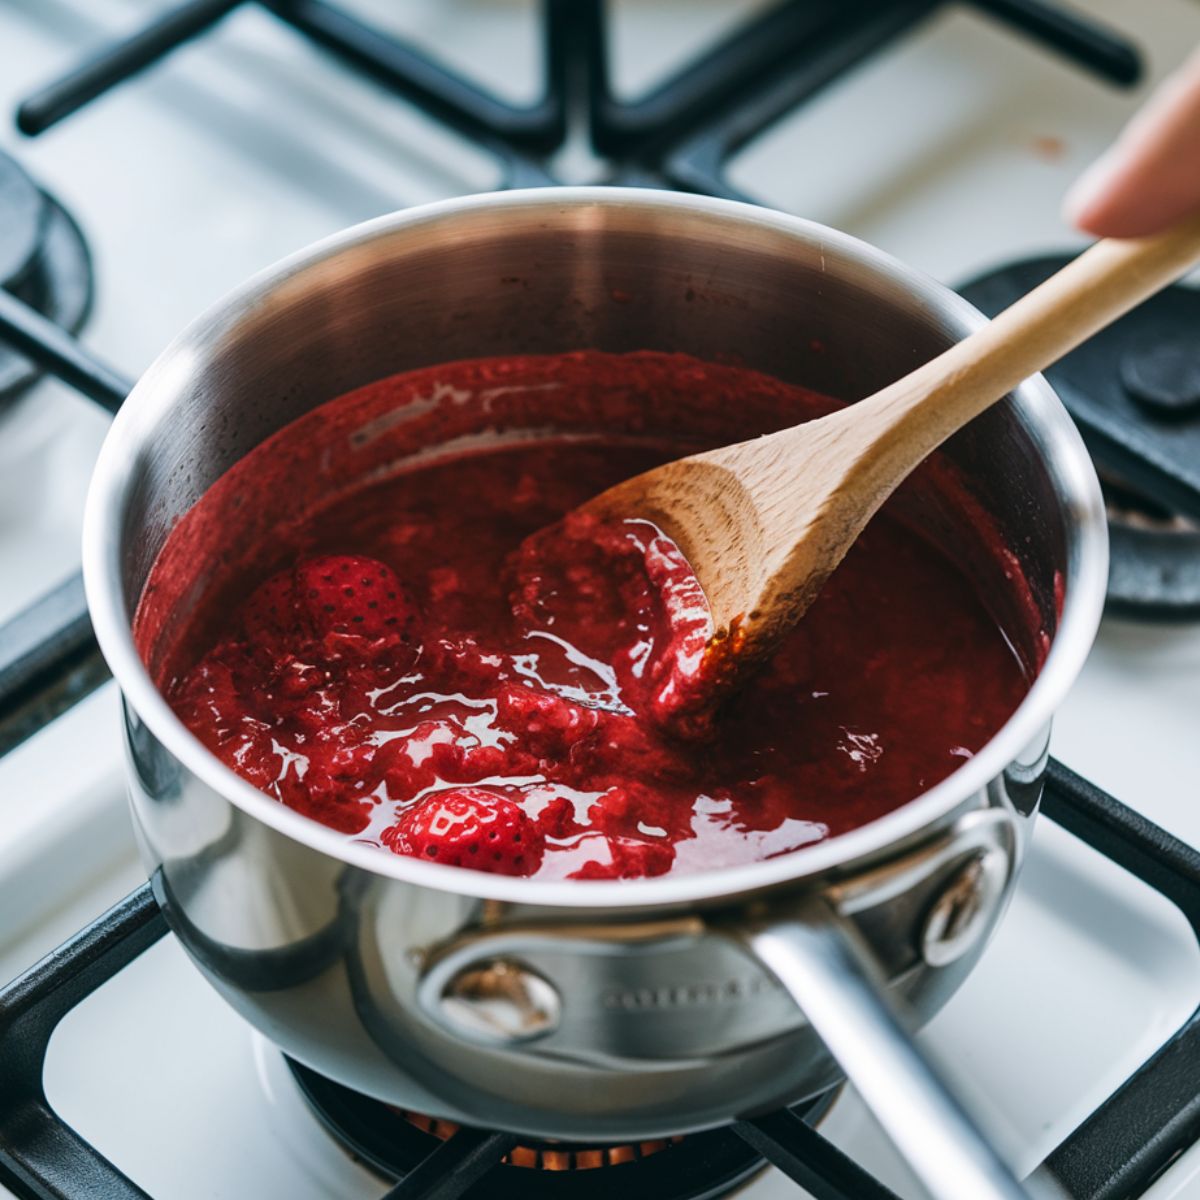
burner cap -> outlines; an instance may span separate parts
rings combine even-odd
[[[1167,418],[1193,416],[1200,410],[1200,354],[1193,339],[1189,344],[1184,342],[1152,344],[1133,348],[1125,352],[1120,361],[1120,377],[1127,391],[1157,416]]]
[[[92,275],[90,255],[78,226],[57,201],[40,189],[14,160],[0,152],[0,285],[43,315],[74,334],[81,328],[90,310],[92,298]],[[0,342],[0,410],[40,377],[40,370]]]
[[[614,1146],[590,1146],[525,1139],[469,1193],[485,1195],[490,1200],[592,1200],[713,1200],[728,1193],[760,1170],[766,1161],[731,1129],[720,1129],[697,1134]],[[458,1127],[402,1111],[333,1082],[290,1059],[285,1059],[306,1100],[335,1139],[360,1159],[390,1180],[402,1179],[428,1157]],[[840,1089],[835,1089],[795,1111],[813,1124],[826,1114]]]
[[[1104,481],[1109,515],[1111,560],[1108,594],[1109,611],[1142,618],[1193,619],[1200,617],[1200,340],[1200,290],[1178,285],[1154,296],[1044,372],[1080,428]],[[1070,261],[1067,254],[1011,262],[960,287],[961,294],[988,315],[996,314]]]

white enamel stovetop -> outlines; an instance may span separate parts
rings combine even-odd
[[[98,300],[87,343],[132,377],[198,311],[259,267],[330,231],[399,206],[492,185],[491,162],[291,35],[251,5],[198,44],[35,141],[21,139],[9,120],[16,99],[94,45],[163,7],[148,0],[4,0],[0,7],[0,143],[56,193],[84,226],[96,258]],[[852,231],[952,283],[1005,259],[1079,244],[1057,214],[1068,181],[1110,138],[1146,90],[1114,91],[979,17],[954,7],[742,152],[732,177],[768,202]],[[1200,957],[1182,920],[1162,902],[1043,821],[1011,915],[976,973],[924,1036],[943,1056],[956,1060],[1031,1167],[1181,1022],[1200,997]],[[276,1059],[214,995],[167,939],[68,1017],[51,1046],[46,1089],[61,1113],[151,1194],[178,1200],[259,1196],[374,1198],[384,1189],[331,1144],[300,1104]],[[111,684],[0,762],[0,975],[7,978],[140,881],[124,809],[115,694]],[[1056,755],[1181,837],[1200,845],[1200,626],[1154,627],[1110,621],[1058,721]],[[0,619],[75,568],[83,488],[105,421],[63,386],[45,383],[0,421]],[[354,6],[424,39],[507,95],[530,98],[537,54],[532,4],[513,0],[376,0]],[[614,5],[620,84],[633,92],[754,5],[720,0],[625,0]],[[1200,40],[1200,7],[1191,0],[1092,0],[1079,4],[1137,37],[1157,78]],[[843,1097],[825,1129],[905,1195],[918,1195],[852,1095]],[[1200,1149],[1187,1154],[1152,1189],[1153,1200],[1200,1198]],[[796,1188],[770,1171],[745,1189],[748,1200],[795,1197]],[[587,173],[587,152],[568,152],[563,174]]]

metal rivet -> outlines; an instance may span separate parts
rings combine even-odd
[[[934,967],[948,966],[975,946],[989,926],[1005,887],[1008,875],[1008,857],[999,847],[991,847],[974,856],[953,874],[929,910],[921,934],[921,951],[926,963]]]
[[[561,1000],[554,986],[526,965],[507,959],[493,959],[464,968],[447,982],[440,999],[440,1012],[446,1023],[474,1040],[500,1044],[526,1041],[544,1036],[556,1029],[561,1018]]]

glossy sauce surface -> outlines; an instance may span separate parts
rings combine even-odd
[[[970,584],[940,552],[885,511],[868,529],[773,661],[723,709],[705,738],[678,739],[653,716],[680,662],[702,650],[692,579],[653,526],[565,526],[554,536],[525,540],[610,484],[696,447],[582,436],[472,450],[346,491],[293,528],[262,561],[285,564],[267,575],[255,572],[193,631],[185,666],[163,684],[177,713],[214,754],[279,801],[354,838],[445,863],[538,878],[620,878],[713,868],[777,855],[857,827],[911,800],[978,751],[1009,717],[1028,688],[1027,673]]]

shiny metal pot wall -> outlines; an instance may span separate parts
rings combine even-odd
[[[461,357],[581,348],[674,350],[738,361],[846,398],[867,394],[962,335],[980,318],[950,292],[860,242],[819,226],[746,206],[648,191],[561,189],[466,198],[386,217],[336,236],[267,271],[198,320],[150,368],[118,417],[100,459],[85,522],[85,574],[95,628],[126,699],[133,813],[145,859],[172,927],[203,972],[241,1013],[288,1053],[327,1076],[401,1106],[471,1123],[548,1136],[642,1138],[696,1128],[815,1093],[839,1074],[812,1025],[853,1073],[856,1047],[873,1046],[944,1117],[949,1110],[863,983],[867,958],[920,1020],[928,1017],[965,976],[1002,909],[1038,798],[1051,712],[1083,662],[1098,620],[1106,571],[1104,527],[1095,476],[1071,423],[1042,380],[1030,381],[947,447],[1021,555],[1053,642],[1048,661],[1026,702],[990,745],[949,779],[887,818],[839,839],[766,862],[699,875],[615,883],[535,883],[440,867],[354,845],[260,794],[210,756],[169,711],[135,653],[129,623],[147,573],[171,526],[224,471],[268,435],[331,397],[395,372]],[[970,560],[972,532],[947,514],[929,514],[949,549]],[[886,1095],[869,1096],[902,1144],[918,1135]],[[861,1001],[870,1036],[847,1040],[837,1023]],[[940,1196],[977,1175],[938,1182]],[[995,1169],[980,1147],[973,1168]]]

